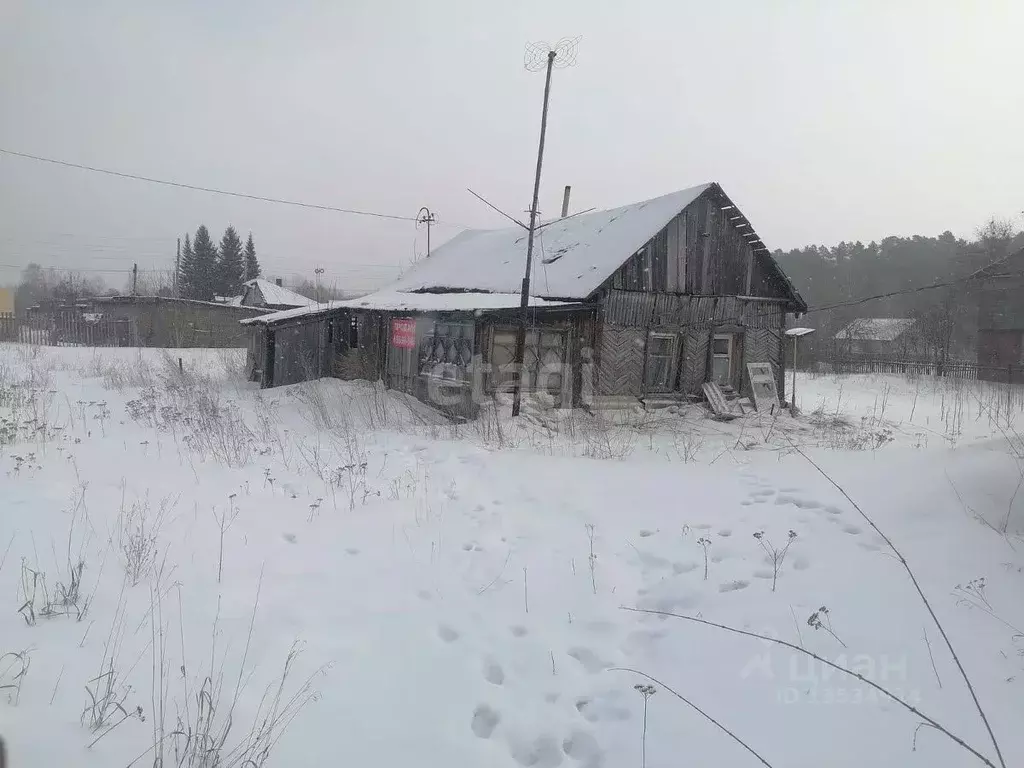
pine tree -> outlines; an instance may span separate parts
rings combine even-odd
[[[193,287],[195,279],[195,257],[189,234],[185,233],[184,242],[180,255],[177,278],[177,292],[179,297],[186,298],[193,298]]]
[[[252,233],[250,232],[246,243],[244,252],[245,272],[245,281],[257,278],[261,275],[261,269],[256,254]]]
[[[245,268],[242,250],[242,244],[234,227],[229,224],[224,233],[219,247],[218,272],[218,278],[216,286],[216,294],[224,296],[233,297],[241,294]]]
[[[218,278],[218,256],[216,247],[213,242],[205,225],[201,225],[196,231],[192,244],[194,266],[190,278],[190,298],[207,301],[212,301],[217,288]]]

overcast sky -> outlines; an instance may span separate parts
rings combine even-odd
[[[524,43],[582,35],[576,67],[555,72],[541,202],[543,213],[557,215],[563,185],[573,184],[572,208],[612,207],[711,180],[720,182],[771,248],[951,230],[964,236],[993,214],[1024,223],[1024,94],[1020,48],[1024,3],[1009,0],[766,0],[634,2],[595,0],[407,0],[64,1],[0,0],[0,147],[143,175],[255,194],[411,216],[425,204],[438,215],[434,245],[456,234],[459,226],[500,227],[506,222],[464,191],[468,186],[515,214],[529,207],[544,75],[523,70]],[[383,283],[427,244],[413,224],[283,207],[101,176],[0,154],[0,264],[114,269],[170,267],[177,237],[204,222],[217,238],[228,223],[253,234],[268,276],[310,273],[319,265],[330,282],[362,290]],[[0,282],[15,278],[19,270],[0,266]],[[110,274],[107,281],[122,285],[127,275]]]

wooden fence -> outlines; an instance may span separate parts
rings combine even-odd
[[[100,318],[89,320],[82,316],[70,315],[39,316],[20,318],[7,314],[0,314],[0,342],[14,342],[50,346],[131,347],[139,345],[137,325],[135,319],[113,318]]]
[[[1015,384],[1024,384],[1024,366],[1018,365],[996,366],[985,366],[972,362],[959,360],[947,361],[942,363],[868,358],[834,360],[830,366],[838,373],[891,374],[911,377],[916,376],[931,376],[971,380],[979,380]]]

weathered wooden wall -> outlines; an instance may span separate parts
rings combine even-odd
[[[771,257],[738,209],[712,189],[693,202],[617,270],[607,284],[617,290],[709,295],[747,295],[765,298],[788,298],[789,289]]]
[[[327,342],[327,321],[321,317],[283,326],[273,328],[274,340],[273,386],[278,386],[306,381],[328,375],[331,369],[331,349]]]
[[[783,335],[785,316],[784,301],[745,298],[734,296],[693,296],[663,293],[648,293],[620,290],[608,290],[601,294],[598,333],[596,391],[599,396],[644,396],[646,348],[650,332],[678,333],[682,338],[679,392],[698,396],[706,378],[710,344],[715,332],[737,334],[741,349],[743,392],[749,391],[745,367],[748,362],[771,362],[775,368],[780,397],[783,392]]]

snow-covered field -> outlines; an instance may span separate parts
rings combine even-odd
[[[331,380],[261,392],[242,380],[240,351],[92,350],[0,345],[0,655],[0,727],[12,766],[506,766],[974,766],[983,761],[926,722],[928,717],[999,766],[992,741],[937,626],[896,555],[851,503],[856,503],[904,555],[958,654],[1009,766],[1024,764],[1024,513],[1020,402],[999,386],[890,377],[797,377],[800,418],[751,416],[728,424],[712,421],[699,406],[657,415],[485,417],[471,425],[451,426],[417,403],[366,385]],[[679,614],[784,641],[818,656],[693,621],[631,609]],[[863,681],[838,672],[826,662],[852,669],[920,711],[916,715]]]

